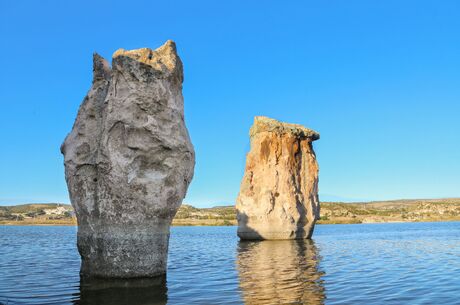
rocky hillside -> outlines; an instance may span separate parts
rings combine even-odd
[[[453,198],[451,199],[430,199],[385,201],[361,203],[335,203],[331,202],[323,203],[321,207],[321,219],[320,223],[363,223],[386,222],[406,222],[429,221],[443,221],[460,220],[460,198]]]
[[[26,204],[10,206],[0,206],[0,224],[76,224],[73,208],[69,204],[51,203],[42,204]]]
[[[445,221],[460,220],[460,198],[452,199],[432,199],[410,200],[402,200],[356,203],[326,202],[321,202],[321,217],[320,224],[350,223],[400,222],[435,221]],[[216,224],[220,225],[229,223],[236,224],[236,214],[234,206],[229,206],[199,209],[188,205],[182,205],[174,220],[175,224]]]
[[[325,202],[321,203],[321,219],[319,223],[327,224],[342,223],[361,223],[440,221],[460,221],[460,197],[450,199],[436,199],[402,200],[356,203]],[[14,206],[0,206],[0,224],[76,224],[71,205],[61,204],[27,204]],[[185,204],[178,211],[172,225],[236,225],[236,212],[234,206],[222,206],[210,208],[198,208]]]
[[[209,208],[197,208],[190,205],[185,204],[180,207],[173,221],[173,225],[236,225],[236,211],[234,206],[221,206]]]

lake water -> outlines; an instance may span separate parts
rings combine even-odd
[[[416,223],[337,225],[317,225],[312,242],[286,241],[240,242],[236,235],[236,227],[173,227],[171,234],[168,273],[166,278],[130,281],[79,281],[80,258],[76,248],[76,227],[46,226],[0,226],[0,304],[200,304],[453,304],[460,304],[460,222],[440,223]]]

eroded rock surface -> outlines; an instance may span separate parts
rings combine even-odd
[[[247,156],[245,171],[236,205],[238,224],[238,236],[242,239],[296,239],[311,238],[315,223],[319,218],[320,206],[318,195],[318,166],[312,145],[313,141],[319,139],[319,133],[300,125],[284,123],[265,117],[256,117],[253,125],[250,130],[250,150]]]
[[[111,68],[103,58],[95,54],[93,60],[93,83],[79,110],[74,126],[61,147],[65,162],[65,173],[71,201],[78,220],[78,246],[82,259],[82,275],[105,277],[147,277],[165,274],[166,268],[170,224],[185,195],[193,175],[195,159],[194,152],[184,121],[182,88],[183,74],[182,64],[173,41],[169,41],[155,51],[147,48],[128,51],[121,49],[114,53]]]

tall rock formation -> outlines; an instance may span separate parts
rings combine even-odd
[[[312,145],[313,141],[319,139],[319,133],[300,125],[284,123],[265,117],[256,117],[253,125],[250,130],[250,151],[247,156],[245,171],[236,205],[238,224],[238,236],[242,239],[296,239],[311,238],[315,223],[319,218],[320,208],[318,194],[318,166]]]
[[[93,83],[79,110],[74,126],[61,147],[65,163],[65,174],[71,202],[76,212],[78,223],[78,248],[82,258],[81,272],[83,276],[111,277],[148,277],[164,274],[166,269],[170,224],[185,195],[193,175],[195,159],[194,152],[184,121],[182,88],[183,72],[181,60],[177,54],[174,42],[168,41],[156,50],[145,48],[128,51],[121,49],[114,53],[111,68],[103,58],[95,54],[93,60]]]

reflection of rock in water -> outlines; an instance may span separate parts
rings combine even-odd
[[[238,249],[237,268],[239,272],[240,286],[246,304],[323,304],[325,297],[321,279],[322,273],[318,271],[319,258],[313,241],[305,240],[281,240],[279,241],[268,241],[256,242],[240,241]]]
[[[89,279],[85,278],[81,278],[80,283],[80,300],[74,302],[74,304],[83,305],[124,305],[128,304],[133,305],[163,305],[167,303],[167,296],[166,277],[162,276],[155,278],[129,279],[99,279],[93,278]]]

